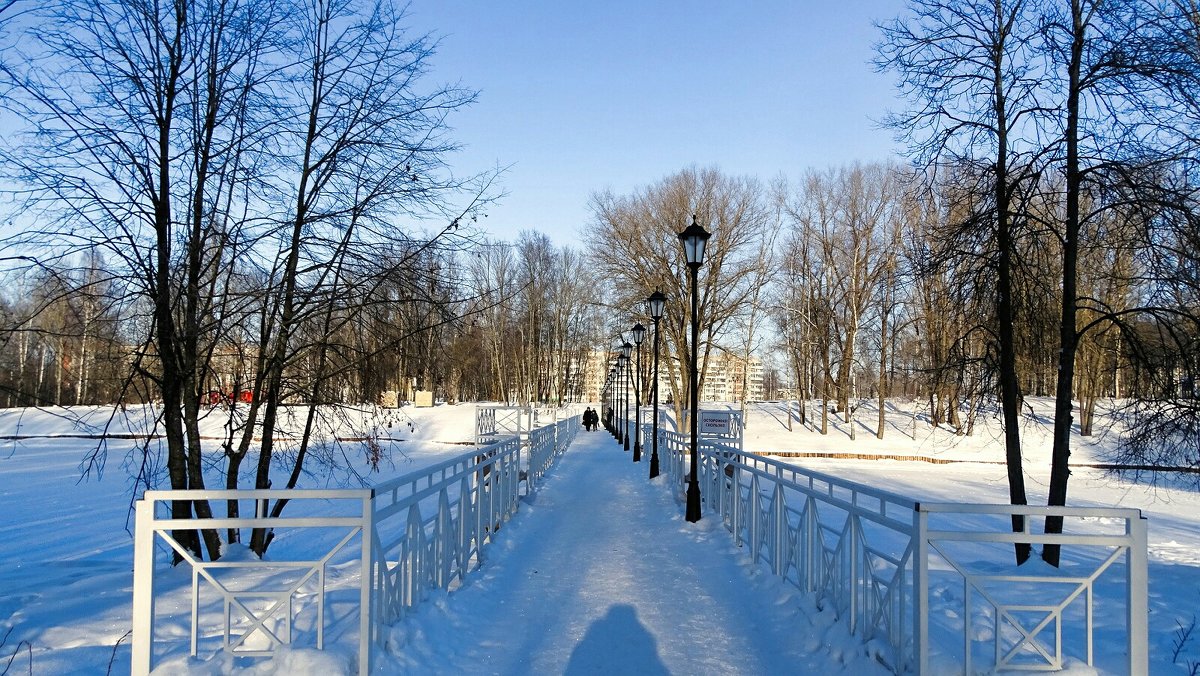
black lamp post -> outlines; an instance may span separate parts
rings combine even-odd
[[[621,347],[621,356],[625,369],[625,378],[623,392],[622,396],[624,401],[623,404],[625,414],[622,418],[622,432],[623,446],[625,451],[630,451],[630,441],[628,432],[629,404],[629,400],[628,396],[629,392],[631,379],[630,356],[633,348],[632,344],[628,342],[624,342]]]
[[[616,437],[616,431],[614,423],[615,419],[615,403],[616,367],[615,365],[610,368],[608,377],[609,397],[608,407],[605,417],[605,424],[610,434]]]
[[[618,418],[618,423],[619,435],[618,440],[625,450],[629,450],[627,435],[628,430],[624,423],[624,421],[628,414],[627,380],[628,370],[628,358],[618,353],[618,382],[620,385],[620,400],[619,409],[621,414]]]
[[[601,417],[607,409],[608,393],[609,383],[607,377],[601,389],[600,396],[600,411],[596,414]]]
[[[620,384],[621,392],[620,396],[621,400],[620,406],[621,414],[619,418],[619,423],[620,435],[619,440],[625,451],[630,450],[628,435],[628,428],[625,422],[628,415],[628,386],[629,360],[626,355],[622,354],[617,357],[620,364],[618,371],[619,375],[618,380]]]
[[[653,412],[652,452],[650,463],[649,478],[656,478],[660,473],[658,450],[658,412],[659,402],[658,398],[659,362],[659,322],[664,313],[666,296],[657,289],[647,300],[650,315],[654,324],[653,357],[652,400]]]
[[[678,234],[684,249],[685,258],[690,274],[691,299],[690,378],[690,464],[686,500],[685,519],[690,522],[695,522],[701,519],[701,498],[697,475],[698,447],[698,399],[699,395],[698,376],[698,338],[699,328],[698,305],[698,269],[703,264],[706,242],[712,235],[698,224],[693,214],[691,225]]]
[[[620,398],[617,393],[618,393],[617,385],[620,381],[620,355],[618,354],[616,359],[613,360],[612,367],[612,436],[617,439],[617,443],[620,443],[620,425],[616,424],[620,417]]]
[[[633,462],[640,462],[641,456],[640,414],[642,383],[641,352],[641,345],[647,329],[641,324],[636,322],[631,331],[636,349],[636,367],[635,374],[636,378],[634,384],[635,404],[634,427],[635,433],[634,437]]]

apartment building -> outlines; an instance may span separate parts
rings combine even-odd
[[[700,401],[742,401],[744,389],[746,400],[761,400],[765,398],[763,383],[764,368],[761,359],[752,356],[749,360],[726,352],[710,354],[707,373],[702,386]]]
[[[748,361],[731,353],[720,352],[710,355],[707,374],[700,395],[701,401],[741,401],[743,389],[748,400],[761,400],[765,398],[764,386],[764,369],[762,361],[754,356]],[[593,350],[588,355],[583,367],[582,390],[585,401],[599,401],[615,354],[600,350]],[[670,396],[670,384],[665,369],[660,369],[659,395],[661,401],[667,401]],[[619,398],[627,386],[623,379],[617,385],[617,395]],[[642,355],[644,369],[648,370],[649,360],[653,358],[644,351]],[[650,388],[648,384],[642,398],[648,399]],[[627,393],[631,401],[635,397],[632,387]]]

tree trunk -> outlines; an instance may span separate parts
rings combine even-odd
[[[1060,321],[1060,345],[1056,386],[1054,431],[1048,499],[1048,506],[1065,506],[1069,477],[1070,437],[1072,426],[1072,400],[1077,337],[1076,317],[1077,307],[1077,274],[1080,228],[1080,206],[1081,178],[1078,142],[1079,138],[1080,76],[1084,44],[1085,24],[1080,0],[1072,0],[1072,40],[1068,73],[1067,124],[1065,133],[1066,147],[1066,217],[1063,250],[1062,310]],[[1056,567],[1060,561],[1060,545],[1048,544],[1043,548],[1042,557],[1045,562]],[[1045,533],[1052,534],[1062,533],[1063,521],[1062,516],[1048,516],[1045,525]]]
[[[46,347],[43,342],[39,348],[39,359],[37,379],[37,387],[34,399],[35,403],[39,404],[43,401],[43,396],[46,365]]]
[[[1015,248],[1011,231],[1011,201],[1008,160],[1008,115],[1005,96],[1005,76],[1001,54],[1003,50],[997,50],[993,65],[993,95],[994,113],[998,132],[994,190],[996,209],[996,231],[998,259],[997,301],[996,305],[999,355],[999,373],[1010,505],[1026,505],[1027,501],[1023,472],[1019,424],[1019,413],[1020,400],[1014,329],[1016,319],[1013,302],[1012,273]],[[1031,543],[1016,542],[1014,546],[1015,561],[1019,565],[1027,561],[1031,553]],[[1025,518],[1014,513],[1011,519],[1013,532],[1024,531]],[[994,5],[998,21],[1002,18],[1001,2],[997,0]]]
[[[889,334],[890,300],[885,300],[885,307],[882,307],[880,333],[880,353],[877,394],[877,402],[878,412],[876,437],[882,440],[885,435],[886,413],[886,402],[890,385],[888,377],[888,356]],[[884,276],[884,284],[890,288],[892,280],[890,272]],[[885,291],[885,298],[889,296],[889,292]]]
[[[850,405],[852,381],[851,375],[853,364],[855,343],[857,332],[857,328],[853,320],[847,330],[847,334],[842,349],[842,357],[839,367],[837,379],[838,388],[837,397],[838,404],[843,414],[843,421],[849,423],[851,418]]]

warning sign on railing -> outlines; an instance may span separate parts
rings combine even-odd
[[[698,417],[698,434],[700,438],[718,439],[741,448],[743,440],[744,428],[740,412],[728,410],[701,410]]]
[[[728,436],[730,429],[730,421],[728,415],[722,414],[715,414],[712,412],[705,412],[701,414],[700,423],[701,433],[708,435]]]

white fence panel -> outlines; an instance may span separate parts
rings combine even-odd
[[[752,557],[769,565],[775,574],[814,594],[819,605],[831,607],[856,635],[888,645],[891,651],[881,651],[880,660],[900,672],[915,662],[913,583],[916,502],[907,498],[753,454],[740,453],[736,447],[708,442],[701,446],[698,474],[707,518],[721,518],[735,539]]]
[[[373,568],[370,574],[376,594],[374,625],[377,633],[381,624],[391,624],[401,619],[433,589],[447,589],[480,564],[484,547],[502,525],[518,510],[521,449],[518,437],[508,437],[482,448],[376,486],[374,493],[374,543]]]
[[[534,430],[529,435],[529,465],[527,473],[528,491],[533,492],[556,461],[566,450],[575,437],[581,425],[581,416],[573,416]]]
[[[370,490],[194,490],[186,491],[148,491],[136,505],[133,607],[132,674],[150,674],[155,660],[156,578],[165,572],[167,561],[176,556],[191,569],[189,655],[199,656],[201,644],[239,656],[266,656],[282,645],[291,645],[297,612],[294,602],[301,595],[315,594],[315,647],[323,649],[326,626],[326,569],[333,561],[358,557],[361,570],[369,569],[372,511]],[[288,557],[290,548],[277,545],[271,549],[271,559],[199,561],[178,541],[178,532],[200,529],[266,528],[277,534],[292,529],[328,529],[340,534],[326,540],[325,551],[314,556],[311,546],[302,548],[301,556]],[[173,500],[250,501],[254,506],[283,498],[292,502],[291,516],[265,516],[172,520],[167,509]],[[367,638],[370,634],[371,596],[368,576],[360,586],[360,618],[359,673],[369,673],[370,656]],[[162,570],[156,563],[156,553],[162,558]]]
[[[962,665],[962,674],[1062,670],[1068,657],[1111,673],[1146,674],[1148,667],[1146,521],[1137,509],[945,504],[921,504],[919,527],[924,548],[919,563],[921,613],[926,622],[919,669],[926,674],[948,661]],[[1096,643],[1123,645],[1126,660],[1118,664],[1097,664]],[[1039,561],[1037,551],[1049,544],[1061,545],[1060,567],[1052,568]],[[1031,543],[1035,557],[1021,567],[1014,565],[1014,543]],[[1046,534],[1043,527],[1046,516],[1063,517],[1063,534]],[[955,655],[933,655],[930,644],[961,646]],[[931,599],[950,600],[953,612],[932,612]],[[1023,516],[1023,532],[1012,533],[1012,515]]]
[[[498,425],[495,407],[483,407],[481,406],[476,409],[476,445],[488,443],[493,440],[498,436]]]
[[[536,426],[534,419],[536,414],[534,408],[527,406],[482,406],[477,406],[476,417],[476,445],[488,444],[501,438],[516,435],[524,441],[531,430]]]
[[[701,438],[697,467],[705,518],[720,518],[737,543],[779,575],[833,608],[855,634],[888,646],[878,657],[897,673],[987,673],[1062,670],[1070,657],[1093,666],[1097,641],[1124,644],[1127,663],[1099,666],[1120,673],[1147,673],[1146,524],[1139,511],[1123,509],[919,503],[906,497],[757,455]],[[690,464],[688,436],[660,430],[660,443],[671,490],[681,497]],[[1037,558],[1018,568],[1013,560],[1014,542],[1063,545],[1060,569],[1046,566]],[[1065,533],[1056,536],[1035,532],[1050,514],[1065,518]],[[934,654],[933,646],[961,645],[958,654]],[[1024,516],[1025,532],[1012,533],[1012,516]]]

